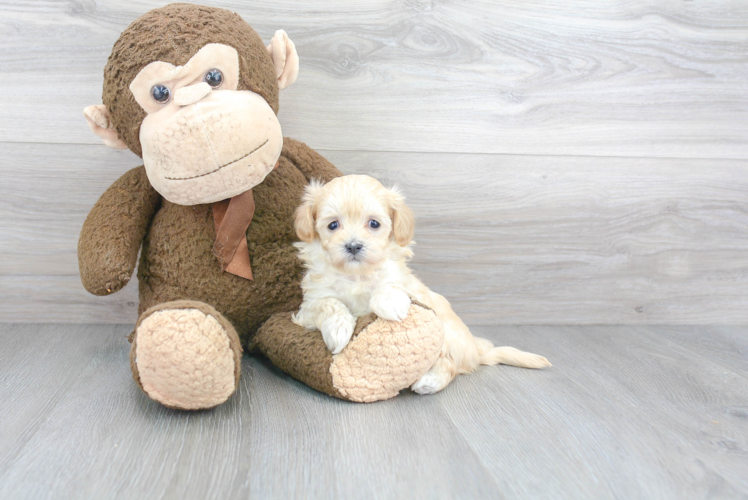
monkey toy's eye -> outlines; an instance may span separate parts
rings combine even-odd
[[[368,222],[368,226],[373,229],[376,229],[380,227],[380,223],[376,220],[373,219]]]
[[[151,90],[151,94],[154,100],[159,103],[165,103],[169,101],[171,96],[170,95],[170,90],[166,86],[159,84],[153,86]]]
[[[337,229],[339,226],[339,225],[338,221],[334,221],[327,225],[329,230],[333,231]]]
[[[205,74],[204,81],[210,85],[211,87],[216,88],[221,85],[223,80],[223,76],[220,70],[214,68],[210,70]]]

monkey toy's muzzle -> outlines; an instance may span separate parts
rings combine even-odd
[[[189,104],[184,100],[176,99],[156,113],[149,114],[141,125],[140,138],[146,172],[153,187],[168,201],[182,205],[191,205],[217,202],[242,193],[261,183],[274,167],[280,155],[283,142],[280,125],[273,110],[261,96],[251,91],[227,91],[215,90]]]

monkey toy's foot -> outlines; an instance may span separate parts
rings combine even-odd
[[[432,311],[414,301],[404,321],[391,321],[378,318],[373,314],[359,318],[350,342],[339,354],[333,355],[327,348],[320,332],[307,330],[291,322],[291,313],[280,313],[272,316],[259,330],[248,347],[252,350],[262,352],[277,366],[295,378],[316,389],[338,398],[356,402],[373,402],[391,398],[420,379],[438,359],[443,343],[443,324]]]
[[[233,394],[238,386],[242,350],[238,336],[232,325],[210,305],[196,301],[175,301],[161,304],[150,308],[141,315],[132,335],[130,359],[134,379],[149,397],[170,408],[190,410],[211,408],[224,402]]]

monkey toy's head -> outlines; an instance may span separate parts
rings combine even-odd
[[[84,111],[89,127],[110,147],[130,150],[142,157],[149,181],[164,198],[176,204],[189,205],[216,202],[242,193],[262,182],[274,167],[281,153],[283,139],[277,116],[279,91],[295,81],[299,63],[295,47],[282,30],[277,31],[267,48],[257,34],[239,15],[222,9],[185,4],[172,4],[149,12],[130,24],[115,44],[104,72],[103,105],[88,106]]]

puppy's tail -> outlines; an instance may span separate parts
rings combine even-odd
[[[545,357],[532,353],[521,351],[515,348],[506,346],[502,347],[494,347],[492,343],[487,339],[475,337],[479,352],[479,364],[490,365],[502,364],[526,368],[538,369],[553,366]]]

